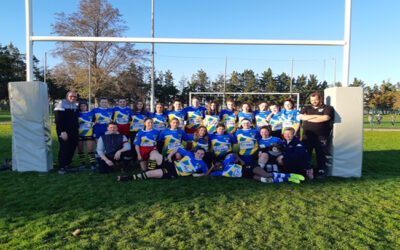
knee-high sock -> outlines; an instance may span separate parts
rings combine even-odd
[[[88,153],[89,155],[89,159],[92,166],[96,166],[96,157],[94,152],[90,152]]]
[[[157,162],[153,160],[150,160],[149,163],[148,169],[151,170],[152,170],[156,169],[157,165]]]
[[[85,154],[83,152],[79,152],[78,154],[81,165],[85,165],[86,163],[85,158]]]

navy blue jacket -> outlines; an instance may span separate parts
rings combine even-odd
[[[283,156],[284,156],[283,161],[285,165],[288,164],[293,164],[295,161],[299,166],[306,167],[310,166],[310,159],[305,146],[304,145],[298,138],[294,137],[288,144],[286,140],[283,140],[284,153]]]

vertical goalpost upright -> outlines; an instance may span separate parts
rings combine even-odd
[[[33,41],[40,41],[77,42],[117,42],[136,43],[163,44],[214,44],[255,45],[287,45],[330,46],[339,46],[343,47],[342,83],[345,88],[330,88],[325,91],[325,99],[326,103],[333,105],[336,110],[332,148],[331,150],[333,154],[331,172],[332,175],[348,177],[351,176],[361,176],[362,154],[362,131],[363,127],[362,118],[363,101],[362,88],[346,88],[349,84],[350,47],[351,29],[351,0],[345,0],[344,31],[344,40],[279,40],[257,39],[207,39],[185,38],[155,38],[153,32],[151,37],[88,37],[66,36],[34,36],[32,29],[32,0],[25,0],[26,24],[26,78],[27,82],[33,81]],[[153,110],[154,102],[154,82],[152,79],[151,107]],[[154,1],[152,0],[152,32],[154,30]],[[154,57],[152,57],[152,63],[154,66]],[[351,156],[345,152],[352,152]],[[361,113],[361,117],[357,115]]]

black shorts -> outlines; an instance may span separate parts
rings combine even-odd
[[[79,136],[78,139],[78,141],[87,141],[94,140],[94,137],[92,136]]]
[[[163,177],[161,178],[166,179],[174,178],[178,177],[178,175],[175,166],[173,162],[172,163],[168,161],[163,161],[163,162],[160,168],[163,172]]]
[[[247,178],[252,179],[254,175],[253,170],[256,167],[249,165],[245,165],[247,166],[243,166],[242,171],[242,178]]]

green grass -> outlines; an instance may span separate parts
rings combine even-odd
[[[398,115],[394,115],[395,117],[395,122],[394,127],[391,122],[391,116],[393,115],[382,115],[382,119],[381,124],[377,124],[376,118],[374,117],[373,123],[372,125],[373,129],[400,129],[400,116]],[[368,115],[364,115],[364,128],[369,129],[371,128],[371,125],[369,121],[368,120]]]
[[[7,249],[21,248],[25,249],[40,248],[107,249],[111,248],[130,249],[145,248],[214,249],[218,248],[245,249],[285,248],[340,249],[358,248],[365,249],[400,249],[400,168],[398,163],[400,132],[373,132],[367,131],[364,135],[364,162],[362,178],[329,178],[311,181],[298,185],[290,183],[274,184],[264,184],[245,179],[183,178],[175,180],[152,180],[118,184],[115,180],[117,174],[105,175],[83,172],[60,175],[54,172],[46,173],[19,173],[7,171],[0,173],[0,248]],[[3,146],[11,141],[9,126],[1,125],[1,159],[10,152],[10,146]],[[78,237],[71,234],[77,229],[81,229]]]
[[[4,110],[0,110],[0,124],[3,123],[3,124],[8,123],[12,122],[11,121],[11,118],[10,111]],[[54,121],[54,114],[51,114],[51,118],[50,116],[51,121]]]
[[[11,120],[11,116],[9,111],[0,110],[0,122],[10,122]]]

